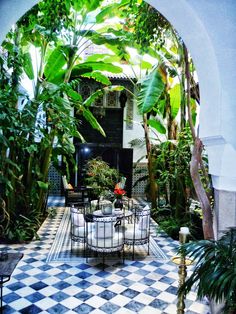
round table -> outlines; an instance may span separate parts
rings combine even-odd
[[[93,215],[97,217],[105,217],[114,216],[120,218],[127,218],[133,215],[133,212],[129,210],[124,210],[126,211],[113,209],[112,212],[113,213],[107,214],[103,214],[101,210],[97,210],[93,212]]]

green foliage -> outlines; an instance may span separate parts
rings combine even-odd
[[[219,302],[224,302],[225,305],[223,313],[235,313],[236,309],[236,228],[232,228],[227,232],[217,241],[213,241],[201,240],[203,241],[189,243],[184,245],[185,252],[188,256],[196,261],[196,264],[193,272],[179,291],[179,293],[183,292],[186,293],[190,292],[191,288],[196,285],[196,289],[198,298],[202,298],[206,296],[210,299]]]
[[[138,96],[137,104],[139,109],[139,112],[142,114],[149,112],[157,103],[158,100],[162,93],[164,88],[164,84],[162,80],[162,78],[157,68],[154,68],[151,73],[146,76],[143,80],[141,84],[140,90]]]
[[[182,226],[182,224],[178,219],[177,221],[174,217],[170,216],[171,217],[166,217],[162,220],[158,221],[159,228],[164,231],[173,239],[174,239],[178,240],[180,227]],[[158,217],[159,211],[156,214]]]
[[[29,217],[20,214],[16,219],[15,221],[11,221],[9,225],[6,229],[5,232],[6,232],[5,237],[11,242],[23,242],[32,240],[34,238],[39,240],[39,236],[37,235],[37,231],[42,221],[42,217],[40,217],[35,211],[31,213]]]
[[[7,37],[3,44],[6,60],[0,59],[1,70],[0,75],[0,143],[2,149],[0,155],[0,182],[4,185],[5,193],[3,197],[6,205],[5,212],[11,223],[5,224],[1,230],[7,240],[28,240],[34,236],[45,214],[44,210],[48,187],[48,171],[51,161],[55,166],[58,162],[58,156],[62,155],[66,163],[73,162],[74,146],[71,138],[78,137],[81,142],[86,141],[78,129],[79,121],[78,116],[82,114],[92,126],[105,136],[104,131],[90,110],[90,106],[97,97],[105,92],[105,87],[112,84],[101,71],[121,72],[121,68],[112,64],[112,57],[83,60],[80,55],[83,51],[85,44],[88,49],[93,39],[99,43],[111,42],[107,30],[105,35],[91,30],[95,21],[95,16],[101,11],[99,8],[101,1],[60,0],[53,3],[53,11],[51,0],[41,1],[23,16]],[[86,100],[77,92],[79,80],[83,77],[103,83],[99,92],[93,94]],[[19,89],[21,79],[24,74],[32,81],[33,97],[30,98],[27,92],[20,94]],[[22,103],[19,107],[18,100],[21,95]],[[37,58],[32,53],[37,48]],[[73,111],[77,113],[77,117],[71,116]],[[32,59],[38,64],[33,67]],[[108,87],[111,89],[118,90],[118,87]]]
[[[158,133],[162,134],[166,134],[166,129],[162,122],[157,118],[155,119],[149,119],[148,121],[148,125],[153,128],[157,130],[158,132]]]
[[[190,167],[191,153],[190,146],[192,143],[191,133],[189,127],[183,130],[185,131],[178,133],[178,141],[174,143],[170,141],[163,142],[156,147],[156,160],[155,165],[156,179],[159,186],[160,192],[160,196],[166,197],[166,195],[169,195],[169,199],[165,200],[168,202],[174,207],[176,206],[176,202],[180,202],[176,195],[176,191],[182,195],[186,195],[186,188],[192,189],[192,182],[190,172]],[[185,196],[182,205],[184,214],[187,204],[187,196]],[[177,204],[180,206],[182,204]]]
[[[181,102],[181,95],[180,84],[176,84],[172,89],[171,87],[170,94],[170,101],[171,111],[171,115],[173,119],[176,118],[177,114],[178,114]]]
[[[165,232],[172,238],[176,240],[179,240],[179,231],[182,226],[186,226],[189,227],[190,233],[190,239],[195,241],[196,240],[200,240],[204,238],[203,234],[202,225],[202,219],[198,213],[194,212],[188,212],[184,214],[181,218],[176,218],[175,215],[175,211],[174,209],[170,207],[165,205],[164,207],[160,207],[154,210],[153,212],[153,216],[156,221],[157,221],[159,228]]]
[[[54,218],[56,216],[57,212],[57,207],[48,207],[47,209],[48,217],[50,218]]]
[[[150,45],[153,44],[158,47],[162,46],[165,42],[165,31],[167,32],[170,27],[170,25],[166,19],[154,8],[147,3],[143,1],[136,2],[132,0],[127,11],[129,17],[129,25],[134,28],[134,33],[135,39],[142,49],[147,52]]]
[[[92,191],[95,197],[99,197],[105,193],[110,190],[113,191],[116,183],[118,182],[120,176],[117,170],[113,168],[110,167],[109,164],[102,160],[102,159],[98,157],[93,159],[88,160],[87,164],[87,168],[86,175],[87,173],[87,178],[86,180],[89,186],[92,187]]]

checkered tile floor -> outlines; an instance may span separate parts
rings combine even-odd
[[[176,314],[178,278],[178,267],[169,260],[161,260],[125,261],[125,264],[118,264],[107,267],[103,271],[101,265],[96,263],[90,264],[85,262],[80,264],[72,263],[46,263],[46,258],[56,233],[59,224],[58,219],[51,218],[45,221],[39,231],[40,240],[34,241],[28,244],[7,246],[9,251],[16,251],[24,253],[24,257],[18,264],[9,282],[4,285],[3,292],[3,313],[67,313],[124,314],[135,313]],[[187,296],[185,313],[190,314],[200,313],[205,314],[210,313],[206,301],[196,301],[196,294],[192,292]],[[159,245],[168,257],[173,256],[178,243],[172,240],[158,230]],[[49,199],[49,205],[63,206],[64,202],[59,198],[53,200]]]

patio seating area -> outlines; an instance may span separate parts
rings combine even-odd
[[[170,259],[175,253],[178,242],[174,241],[158,230],[155,240],[167,258],[155,257],[151,255],[139,260],[125,259],[124,264],[119,260],[105,260],[104,270],[100,259],[87,260],[80,257],[76,260],[76,256],[71,262],[48,261],[48,256],[53,244],[62,219],[62,206],[64,206],[64,198],[54,197],[53,199],[49,198],[48,206],[58,206],[58,214],[53,218],[48,218],[38,232],[40,239],[27,244],[7,245],[8,252],[24,252],[24,257],[18,264],[9,282],[3,286],[3,313],[108,313],[127,314],[131,313],[166,314],[176,313],[178,278],[178,266],[172,263]],[[186,314],[208,314],[209,310],[206,301],[196,301],[196,294],[192,291],[186,298]]]

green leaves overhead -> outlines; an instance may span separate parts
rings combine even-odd
[[[85,109],[84,107],[83,112],[83,116],[90,124],[93,128],[97,130],[105,137],[106,137],[105,133],[103,129],[94,116],[89,109]]]
[[[86,62],[97,62],[101,61],[105,63],[119,62],[120,60],[120,58],[118,56],[109,54],[95,54],[88,56],[86,60]]]
[[[124,87],[119,85],[113,85],[111,86],[107,86],[102,89],[100,89],[95,92],[91,95],[83,102],[83,106],[88,107],[92,105],[95,101],[97,99],[101,97],[104,93],[104,92],[108,92],[121,91],[125,88]]]
[[[93,71],[95,72],[85,73],[81,75],[82,77],[91,78],[98,82],[99,82],[105,85],[109,85],[111,84],[110,80],[106,76],[101,73],[97,71]]]
[[[76,11],[80,11],[84,10],[84,12],[86,7],[86,12],[93,11],[99,7],[102,0],[76,0],[72,1],[72,3],[73,6]]]
[[[166,134],[166,129],[162,122],[160,120],[156,119],[149,119],[148,121],[148,125],[152,127],[157,130],[160,134]]]
[[[121,91],[124,90],[124,87],[120,85],[113,85],[105,87],[102,89],[107,92]]]
[[[114,73],[122,73],[122,68],[111,63],[106,63],[101,61],[99,62],[85,62],[75,66],[73,69],[72,74],[79,70],[87,69],[87,72],[92,71],[96,71],[96,70],[100,71],[104,71]]]
[[[67,94],[73,101],[78,102],[82,102],[82,98],[81,95],[68,86],[67,90]]]
[[[59,71],[62,71],[62,68],[66,65],[68,52],[69,52],[69,47],[64,46],[60,46],[56,48],[55,48],[50,55],[44,69],[44,74],[46,77],[48,81],[52,81],[57,75]]]
[[[96,99],[97,99],[103,95],[103,91],[102,90],[98,90],[91,95],[83,102],[83,106],[88,107],[94,103]]]
[[[26,74],[30,80],[33,80],[34,78],[34,72],[32,62],[31,56],[29,52],[28,52],[23,55],[23,67]]]
[[[96,16],[96,19],[97,23],[101,23],[108,19],[109,18],[114,17],[114,15],[119,15],[120,12],[119,9],[124,6],[129,4],[130,1],[128,0],[123,0],[119,3],[114,3],[110,5],[109,5],[102,9],[100,13]]]
[[[173,88],[171,88],[169,93],[170,97],[171,113],[172,118],[174,119],[177,115],[180,107],[181,99],[181,91],[180,84],[176,84]]]
[[[43,182],[41,181],[37,181],[38,184],[40,188],[46,191],[47,191],[48,187],[48,183]]]
[[[146,76],[141,85],[139,94],[138,95],[138,100],[137,102],[139,110],[141,114],[144,114],[150,111],[156,104],[164,89],[164,84],[162,80],[162,78],[159,72],[158,73],[158,68],[154,68],[154,69],[150,74]]]

